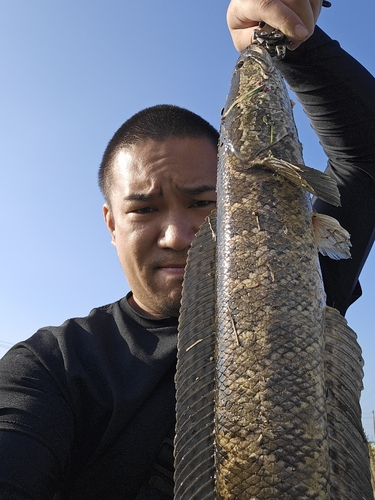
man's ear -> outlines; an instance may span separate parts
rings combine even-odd
[[[115,222],[110,208],[108,204],[106,202],[103,206],[103,212],[104,220],[109,231],[111,235],[111,243],[115,246],[116,246],[116,242],[115,237],[116,237],[115,228]]]

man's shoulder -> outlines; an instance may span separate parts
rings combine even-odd
[[[138,315],[129,305],[126,296],[114,302],[93,308],[87,316],[70,318],[60,325],[43,327],[27,340],[18,344],[34,353],[38,357],[50,361],[60,359],[64,366],[71,360],[84,359],[85,363],[89,362],[99,364],[103,362],[111,363],[120,352],[123,359],[137,357],[142,358],[149,355],[158,358],[158,352],[160,348],[164,354],[175,349],[177,328],[177,319],[151,320]]]
[[[55,344],[59,346],[59,349],[72,351],[76,347],[81,348],[99,340],[104,337],[109,341],[113,341],[113,337],[120,335],[127,336],[127,332],[132,329],[136,328],[136,326],[122,305],[124,298],[111,303],[93,308],[86,316],[71,317],[59,325],[44,326],[28,339],[20,343],[26,346],[40,350],[47,347],[51,348]]]

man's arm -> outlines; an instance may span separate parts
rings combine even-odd
[[[319,200],[314,203],[314,210],[334,216],[351,235],[352,249],[352,260],[333,261],[326,257],[321,259],[321,263],[328,303],[344,314],[349,306],[361,294],[358,277],[374,241],[375,229],[375,79],[368,71],[317,27],[313,36],[294,52],[288,52],[285,60],[278,63],[280,70],[301,103],[329,159],[326,172],[336,179],[340,191],[342,207],[336,208]]]

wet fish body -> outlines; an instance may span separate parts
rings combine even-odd
[[[238,62],[222,125],[220,158],[218,174],[218,221],[217,294],[218,308],[217,334],[216,453],[218,498],[327,498],[328,464],[325,404],[323,322],[325,300],[311,220],[312,212],[310,197],[307,192],[263,165],[267,159],[280,159],[293,165],[303,165],[302,150],[294,123],[289,95],[281,78],[264,49],[256,46],[250,48]],[[261,89],[256,93],[239,101],[251,89]]]
[[[222,120],[219,152],[217,228],[214,216],[206,222],[191,249],[184,286],[179,335],[179,358],[177,370],[176,499],[330,499],[331,469],[329,453],[325,340],[325,298],[312,219],[310,192],[334,204],[339,204],[338,193],[332,181],[323,174],[303,166],[302,149],[294,122],[290,99],[281,76],[275,68],[267,52],[261,46],[249,46],[237,62]]]

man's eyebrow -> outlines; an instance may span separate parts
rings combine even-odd
[[[188,195],[193,196],[199,195],[211,191],[216,191],[216,185],[199,185],[201,186],[189,187],[179,187],[178,190],[184,194]],[[155,198],[161,194],[159,193],[132,193],[124,197],[124,201],[133,201],[146,202],[151,200]]]
[[[140,202],[151,200],[149,199],[155,198],[155,194],[134,193],[133,193],[124,197],[124,200],[127,201],[142,201]]]
[[[205,193],[211,191],[216,191],[216,186],[214,185],[200,185],[202,186],[190,187],[180,187],[179,189],[182,193],[190,195],[197,195]]]

